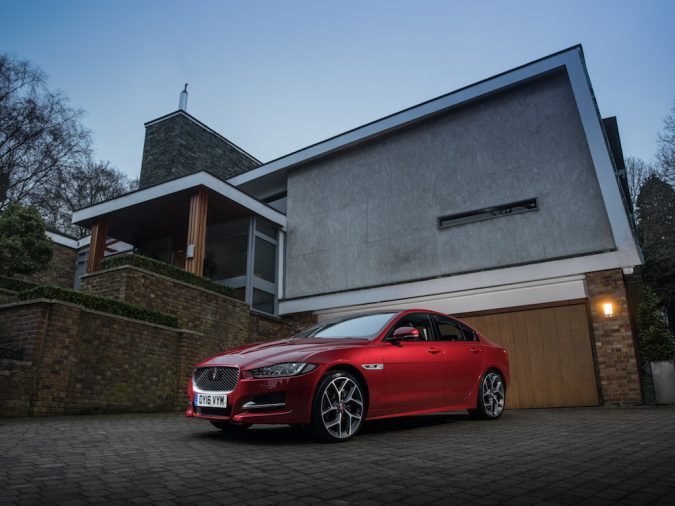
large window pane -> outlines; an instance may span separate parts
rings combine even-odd
[[[275,298],[274,294],[255,289],[253,291],[253,300],[252,307],[257,310],[265,313],[274,314],[274,302]]]
[[[163,238],[152,239],[141,242],[139,246],[139,254],[167,263],[171,262],[171,237],[161,237]]]
[[[256,237],[255,242],[254,276],[275,284],[276,262],[276,245],[273,244],[259,237]]]
[[[276,234],[277,230],[276,227],[269,222],[263,219],[258,217],[256,220],[256,230],[259,232],[264,234],[272,239],[276,239]]]
[[[204,263],[204,276],[215,280],[222,280],[234,277],[246,275],[248,247],[249,218],[242,218],[223,223],[207,226],[206,251]]]

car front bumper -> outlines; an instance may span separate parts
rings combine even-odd
[[[308,424],[311,420],[312,397],[321,375],[318,367],[314,371],[296,376],[272,378],[253,378],[247,372],[242,372],[234,390],[227,392],[227,406],[223,408],[207,408],[195,406],[195,389],[192,378],[188,381],[187,391],[189,403],[186,412],[186,416],[214,420],[256,424]],[[206,391],[196,390],[201,393],[215,393]]]

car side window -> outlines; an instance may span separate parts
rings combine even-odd
[[[395,330],[402,327],[412,327],[418,330],[419,334],[417,341],[430,341],[434,340],[431,322],[428,314],[417,313],[419,314],[410,314],[402,317],[392,328],[389,333],[388,338],[392,337]]]
[[[465,335],[459,323],[447,318],[442,317],[438,315],[432,315],[438,331],[439,341],[465,341]]]
[[[462,330],[466,341],[479,341],[479,339],[475,331],[469,327],[465,325],[461,325]]]

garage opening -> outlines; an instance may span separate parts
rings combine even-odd
[[[592,406],[598,405],[599,401],[586,301],[575,301],[550,307],[521,308],[489,313],[471,313],[457,316],[476,328],[494,342],[506,347],[509,354],[512,380],[507,393],[507,408],[530,408]]]

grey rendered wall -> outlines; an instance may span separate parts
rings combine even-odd
[[[560,72],[507,91],[291,171],[288,180],[288,222],[286,272],[286,298],[291,298],[415,280],[614,249],[610,227],[567,75]],[[540,210],[438,230],[437,217],[502,204],[538,196]]]

